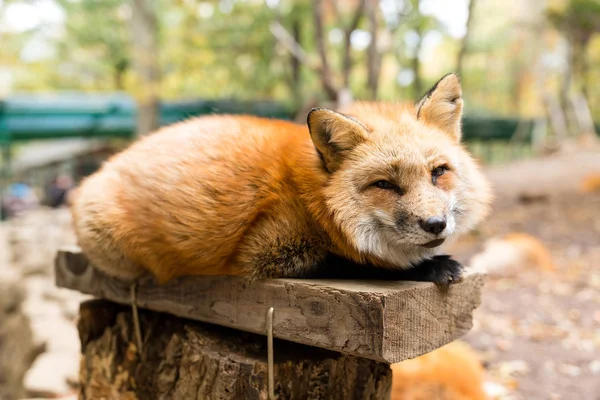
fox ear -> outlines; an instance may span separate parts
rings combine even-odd
[[[323,162],[325,168],[330,172],[335,171],[340,165],[346,153],[360,143],[367,139],[367,128],[362,124],[353,118],[337,112],[321,108],[314,108],[308,113],[307,120],[308,126],[312,140]]]
[[[462,95],[462,91],[459,77],[455,74],[448,74],[441,78],[425,95],[416,105],[417,113],[417,119],[436,127],[447,133],[458,142],[461,138],[461,121],[463,105]]]

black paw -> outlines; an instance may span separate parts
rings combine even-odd
[[[445,255],[441,256],[436,256],[431,259],[425,260],[419,264],[410,269],[410,278],[417,281],[426,281],[441,285],[446,285],[458,282],[461,278],[464,267],[459,263],[448,256]]]
[[[406,269],[386,269],[370,266],[360,265],[353,262],[334,255],[329,255],[323,262],[310,271],[304,278],[323,279],[332,279],[393,280],[416,281],[432,282],[439,285],[446,285],[458,282],[462,276],[463,266],[459,263],[446,255],[436,256],[411,267]]]

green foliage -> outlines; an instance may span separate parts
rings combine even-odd
[[[253,2],[229,2],[227,6],[219,5],[227,2],[202,2],[200,12],[197,4],[189,5],[183,2],[170,11],[170,21],[165,22],[161,57],[165,73],[164,80],[165,95],[172,97],[188,96],[241,97],[274,97],[281,92],[284,75],[284,60],[278,54],[275,40],[269,30],[269,24],[274,17],[274,12],[261,3]]]
[[[563,10],[556,10],[552,9],[547,12],[548,19],[551,23],[571,37],[575,41],[583,43],[587,43],[595,33],[600,32],[600,1],[596,0],[570,0],[567,5]]]
[[[594,60],[590,50],[593,37],[600,32],[600,0],[569,0],[562,10],[553,9],[547,10],[547,17],[550,23],[561,32],[569,40],[571,48],[570,65],[570,71],[568,76],[564,78],[561,96],[562,103],[566,103],[566,98],[570,87],[573,86],[585,96],[592,110],[596,109],[600,98],[589,89],[595,87],[593,80],[593,71],[597,68],[591,67]]]
[[[319,71],[313,10],[314,0],[156,0],[159,13],[159,58],[161,69],[160,96],[166,99],[199,98],[278,99],[298,106],[327,98]],[[36,31],[16,33],[0,32],[0,66],[11,71],[14,91],[70,90],[101,91],[123,90],[132,93],[139,89],[130,71],[131,55],[130,0],[53,0],[63,8],[65,16],[63,29],[49,36],[41,25]],[[539,98],[535,98],[537,65],[545,46],[543,42],[544,14],[527,19],[531,26],[510,22],[525,20],[511,16],[517,3],[491,0],[481,2],[471,38],[463,75],[468,111],[476,113],[539,115],[544,112]],[[379,98],[394,99],[416,99],[438,78],[437,74],[454,69],[459,40],[449,36],[437,18],[420,13],[418,0],[381,0],[385,10],[377,9],[378,34],[383,50],[379,83]],[[598,106],[600,98],[597,90],[600,41],[594,39],[600,28],[600,2],[596,0],[565,0],[567,6],[559,11],[548,12],[548,19],[572,41],[577,40],[576,52],[583,53],[581,42],[589,43],[588,60],[578,59],[572,61],[589,67],[587,74],[590,104]],[[344,49],[343,31],[353,18],[357,0],[323,0],[325,37],[330,67],[336,85],[341,87]],[[352,64],[349,83],[355,98],[370,98],[368,79],[369,49],[355,47],[351,51]],[[295,61],[288,48],[275,38],[269,27],[276,21],[295,39],[313,62],[308,64]],[[434,62],[421,65],[423,38],[438,31],[444,39],[435,52]],[[24,47],[41,37],[52,51],[47,58],[31,60],[23,59]],[[420,79],[409,87],[401,87],[396,81],[399,71],[416,70]],[[364,38],[371,29],[369,17],[366,13],[359,20],[357,33]],[[31,0],[0,0],[0,12],[8,3],[31,2]]]
[[[90,82],[93,89],[123,90],[125,76],[130,64],[130,54],[128,20],[130,12],[128,0],[57,0],[66,13],[64,40],[57,42],[57,59],[64,61],[65,75],[62,79],[71,81],[75,87],[78,82]]]

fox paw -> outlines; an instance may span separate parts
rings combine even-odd
[[[414,267],[414,280],[432,282],[439,285],[446,285],[460,281],[464,267],[458,262],[449,256],[444,255],[442,256],[436,256],[431,259],[426,260]]]

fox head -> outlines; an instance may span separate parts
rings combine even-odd
[[[456,75],[450,74],[438,81],[415,106],[378,103],[355,103],[341,113],[325,109],[312,109],[307,118],[311,137],[328,178],[323,193],[331,218],[352,248],[367,260],[390,266],[405,267],[434,255],[437,247],[449,239],[472,228],[486,216],[491,195],[489,185],[468,152],[461,145],[461,120],[463,104],[460,82]]]

